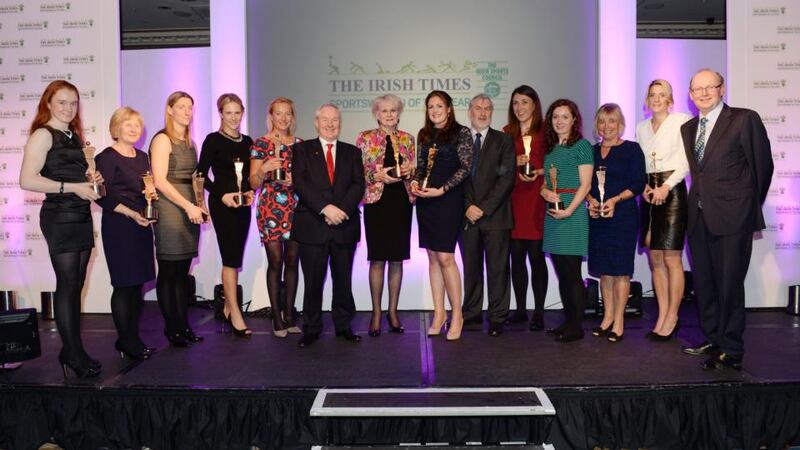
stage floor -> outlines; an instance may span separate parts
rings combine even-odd
[[[95,379],[63,379],[56,358],[61,343],[52,321],[40,321],[42,356],[13,371],[0,371],[0,385],[93,386],[105,389],[122,388],[261,389],[313,389],[321,387],[437,387],[530,386],[550,388],[567,387],[627,387],[712,384],[773,384],[800,382],[800,319],[778,311],[748,311],[744,371],[721,370],[704,371],[698,366],[704,359],[683,354],[680,347],[702,340],[693,303],[685,302],[681,312],[681,328],[677,339],[664,343],[649,342],[642,336],[651,329],[655,314],[655,301],[645,299],[643,316],[627,319],[624,340],[614,345],[587,332],[599,322],[593,318],[585,320],[586,339],[570,344],[555,343],[546,333],[527,331],[527,324],[508,325],[500,337],[489,337],[485,332],[465,331],[460,341],[446,342],[443,336],[428,338],[425,333],[431,313],[404,311],[400,316],[406,330],[404,334],[387,333],[384,319],[384,333],[375,339],[366,335],[370,314],[360,311],[353,322],[353,330],[363,336],[358,345],[336,338],[327,313],[324,335],[313,346],[303,349],[296,348],[297,334],[281,339],[273,337],[269,320],[255,316],[247,320],[255,335],[249,341],[219,332],[220,322],[215,321],[211,310],[201,307],[189,308],[193,329],[206,340],[187,349],[170,348],[162,333],[162,320],[155,302],[146,303],[141,322],[143,340],[159,350],[150,360],[139,362],[121,359],[113,347],[116,334],[110,314],[83,315],[83,337],[88,352],[103,363],[103,374]],[[552,327],[561,321],[561,310],[547,311],[545,324]]]

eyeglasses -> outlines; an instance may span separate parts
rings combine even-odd
[[[691,88],[690,91],[695,94],[705,93],[714,90],[718,89],[723,85],[721,84],[717,84],[719,85],[711,86],[699,87],[695,88]]]

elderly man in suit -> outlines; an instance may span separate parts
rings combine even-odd
[[[513,224],[510,196],[515,180],[515,152],[512,140],[508,135],[491,128],[493,105],[491,98],[484,94],[478,94],[470,101],[469,115],[473,140],[473,155],[471,173],[465,184],[465,226],[460,242],[464,276],[464,296],[463,307],[466,329],[482,329],[484,255],[487,271],[489,336],[497,336],[503,333],[503,324],[507,316],[510,302],[509,255],[510,232]]]
[[[697,346],[684,348],[684,352],[693,355],[705,355],[709,358],[700,366],[707,370],[725,368],[740,370],[744,351],[743,334],[745,326],[745,295],[744,282],[751,256],[753,232],[764,229],[765,225],[761,207],[766,198],[773,171],[773,165],[770,145],[765,128],[758,114],[752,110],[730,107],[722,101],[725,91],[724,79],[720,74],[708,69],[703,69],[694,74],[690,82],[690,96],[699,111],[699,116],[688,121],[680,128],[691,172],[691,187],[688,198],[689,208],[688,223],[689,243],[694,265],[694,287],[698,302],[701,325],[707,341]]]
[[[336,336],[357,344],[361,337],[353,333],[350,324],[355,312],[355,304],[352,293],[352,268],[356,245],[360,238],[360,222],[358,206],[366,187],[360,151],[355,146],[338,140],[340,130],[341,114],[336,105],[324,104],[315,113],[315,124],[319,137],[296,144],[293,151],[292,177],[295,190],[299,198],[294,217],[292,236],[300,245],[299,255],[305,283],[304,302],[304,333],[298,343],[298,347],[307,347],[317,340],[322,330],[322,297],[325,277],[329,264],[333,286],[332,313]]]

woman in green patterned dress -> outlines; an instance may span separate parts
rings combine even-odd
[[[591,187],[593,164],[593,151],[590,143],[582,137],[582,119],[577,105],[572,100],[558,99],[550,106],[546,115],[546,153],[544,162],[545,182],[540,193],[548,205],[548,213],[545,217],[543,251],[550,254],[559,282],[559,290],[566,318],[563,324],[547,331],[559,342],[570,342],[584,338],[582,323],[585,306],[585,288],[581,275],[581,264],[588,251],[588,214],[584,201]]]

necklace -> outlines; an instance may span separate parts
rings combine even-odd
[[[232,141],[237,143],[242,142],[243,138],[243,136],[241,133],[237,136],[232,136],[227,133],[222,129],[220,129],[220,134]]]
[[[73,132],[70,130],[58,130],[60,131],[65,135],[66,135],[68,139],[72,139],[73,135]]]

